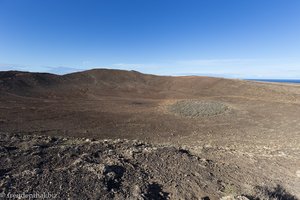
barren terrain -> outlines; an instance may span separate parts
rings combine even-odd
[[[109,70],[101,69],[63,75],[18,72],[14,71],[0,72],[0,180],[0,193],[45,192],[57,193],[62,199],[192,199],[217,199],[231,195],[236,196],[242,195],[250,199],[260,198],[295,199],[300,198],[300,85],[276,84],[206,77],[172,77],[148,75],[133,71]]]

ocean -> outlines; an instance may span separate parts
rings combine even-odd
[[[287,83],[300,84],[300,79],[247,79],[245,80],[251,81],[255,81],[268,82],[283,83]]]

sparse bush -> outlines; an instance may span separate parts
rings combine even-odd
[[[291,194],[287,191],[282,186],[278,185],[277,186],[273,188],[269,187],[265,187],[257,186],[255,189],[255,195],[253,196],[247,196],[249,199],[254,200],[297,200],[297,198],[293,195]]]
[[[237,189],[235,185],[231,184],[228,184],[224,186],[223,193],[226,195],[236,195],[237,193]]]

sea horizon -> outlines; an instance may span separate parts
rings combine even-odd
[[[267,82],[282,83],[293,83],[300,84],[300,79],[245,79],[243,80],[254,81]]]

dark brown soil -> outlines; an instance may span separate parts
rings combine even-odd
[[[269,196],[283,194],[300,196],[300,139],[299,135],[300,113],[300,85],[294,85],[263,83],[205,77],[169,77],[146,75],[136,72],[113,70],[92,70],[61,76],[50,74],[43,74],[20,72],[0,72],[0,118],[1,144],[1,190],[8,192],[41,192],[43,187],[48,191],[55,192],[60,184],[64,189],[58,193],[63,200],[69,194],[73,198],[134,198],[133,193],[139,198],[197,199],[207,196],[214,199],[230,195],[262,195]],[[218,102],[231,108],[221,114],[196,117],[187,117],[170,112],[169,107],[183,101],[204,102]],[[136,149],[141,152],[128,157],[126,153],[129,148]],[[82,142],[82,137],[98,139],[94,142]],[[76,165],[70,165],[79,158],[84,161]],[[143,141],[140,147],[133,140]],[[61,172],[54,171],[56,168],[66,168]],[[93,155],[99,149],[99,159]],[[100,171],[94,172],[87,171],[95,168]],[[74,138],[64,141],[61,137]],[[67,155],[75,157],[64,157],[63,151]],[[16,177],[24,175],[24,180]],[[142,151],[149,147],[149,152]],[[57,156],[61,150],[62,157]],[[102,139],[110,139],[106,143]],[[70,140],[72,144],[64,144]],[[42,137],[36,135],[47,135]]]

